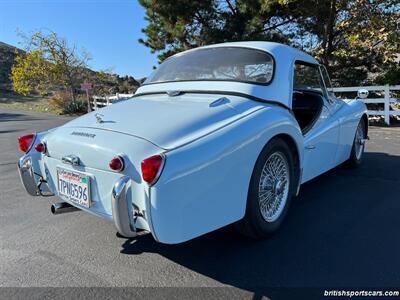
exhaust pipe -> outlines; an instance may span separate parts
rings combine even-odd
[[[78,208],[77,208],[66,202],[62,202],[58,203],[55,203],[51,205],[51,210],[52,214],[56,215],[59,214],[76,211],[80,209]]]

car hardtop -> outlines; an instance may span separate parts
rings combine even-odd
[[[227,95],[231,94],[247,96],[251,99],[256,99],[271,103],[276,103],[290,109],[292,105],[293,81],[294,64],[297,60],[308,64],[319,65],[317,60],[304,52],[289,46],[274,42],[256,41],[249,41],[247,42],[233,42],[210,45],[188,50],[174,55],[173,57],[178,57],[190,52],[198,51],[202,49],[221,48],[227,48],[227,51],[233,47],[247,48],[265,52],[272,56],[274,63],[274,72],[272,80],[266,85],[248,82],[232,81],[228,80],[224,81],[202,80],[186,80],[167,82],[158,82],[141,85],[136,92],[136,96],[173,91],[208,93],[213,93],[220,94],[225,92]]]
[[[233,47],[246,48],[264,51],[272,55],[275,60],[279,60],[295,56],[298,57],[298,60],[312,64],[320,64],[315,58],[308,54],[300,50],[290,46],[283,44],[274,42],[264,41],[243,41],[241,42],[232,42],[222,43],[204,46],[199,47],[187,50],[176,54],[170,57],[178,56],[190,52],[203,49],[216,48],[226,47],[227,48]]]

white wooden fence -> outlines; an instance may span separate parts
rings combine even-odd
[[[390,125],[390,116],[400,116],[400,110],[390,110],[390,104],[393,103],[400,102],[398,99],[391,97],[391,91],[400,91],[400,85],[391,86],[387,85],[381,86],[369,86],[347,87],[343,87],[333,88],[334,92],[343,94],[350,93],[356,93],[360,89],[365,89],[378,95],[382,95],[382,98],[370,98],[362,99],[366,104],[379,103],[384,103],[384,110],[368,110],[369,116],[375,116],[379,115],[383,116],[386,124]],[[110,105],[116,101],[132,98],[133,94],[117,94],[113,96],[107,96],[103,97],[99,96],[93,96],[93,103],[94,109]]]
[[[370,104],[383,103],[385,108],[382,110],[368,110],[368,114],[371,116],[379,115],[384,116],[384,120],[387,125],[390,125],[390,116],[400,116],[400,110],[390,110],[390,104],[393,103],[400,102],[398,99],[391,97],[391,91],[400,91],[400,85],[391,86],[387,85],[381,86],[370,86],[348,87],[343,87],[333,88],[334,92],[339,93],[348,93],[352,92],[352,93],[356,92],[360,89],[365,89],[369,91],[382,96],[381,98],[370,98],[362,99],[366,104]]]
[[[118,93],[112,96],[93,96],[93,106],[95,110],[99,108],[111,105],[114,102],[120,100],[128,99],[132,97],[135,94],[120,94]]]

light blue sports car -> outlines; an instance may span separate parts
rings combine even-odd
[[[301,184],[344,162],[355,167],[361,163],[368,129],[368,119],[366,105],[360,100],[342,101],[334,96],[327,70],[312,57],[296,49],[280,44],[268,42],[237,42],[202,47],[177,54],[165,60],[137,91],[133,98],[90,113],[52,130],[19,137],[20,148],[25,153],[18,164],[22,182],[29,194],[35,196],[54,194],[62,200],[50,209],[56,214],[79,209],[113,221],[121,237],[132,237],[143,231],[151,232],[155,240],[164,243],[179,243],[196,237],[232,223],[243,233],[254,238],[262,238],[277,230],[287,214],[291,198],[299,193]]]

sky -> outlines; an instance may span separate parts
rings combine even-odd
[[[92,59],[89,63],[89,67],[95,70],[110,70],[114,73],[121,75],[130,75],[136,78],[141,78],[149,75],[157,61],[156,55],[150,53],[150,49],[139,43],[137,39],[144,36],[140,29],[145,27],[147,23],[144,19],[145,11],[136,0],[0,0],[0,41],[19,47],[21,40],[16,33],[17,29],[25,33],[31,32],[35,30],[43,30],[50,29],[66,39],[70,43],[83,48],[91,54]]]

